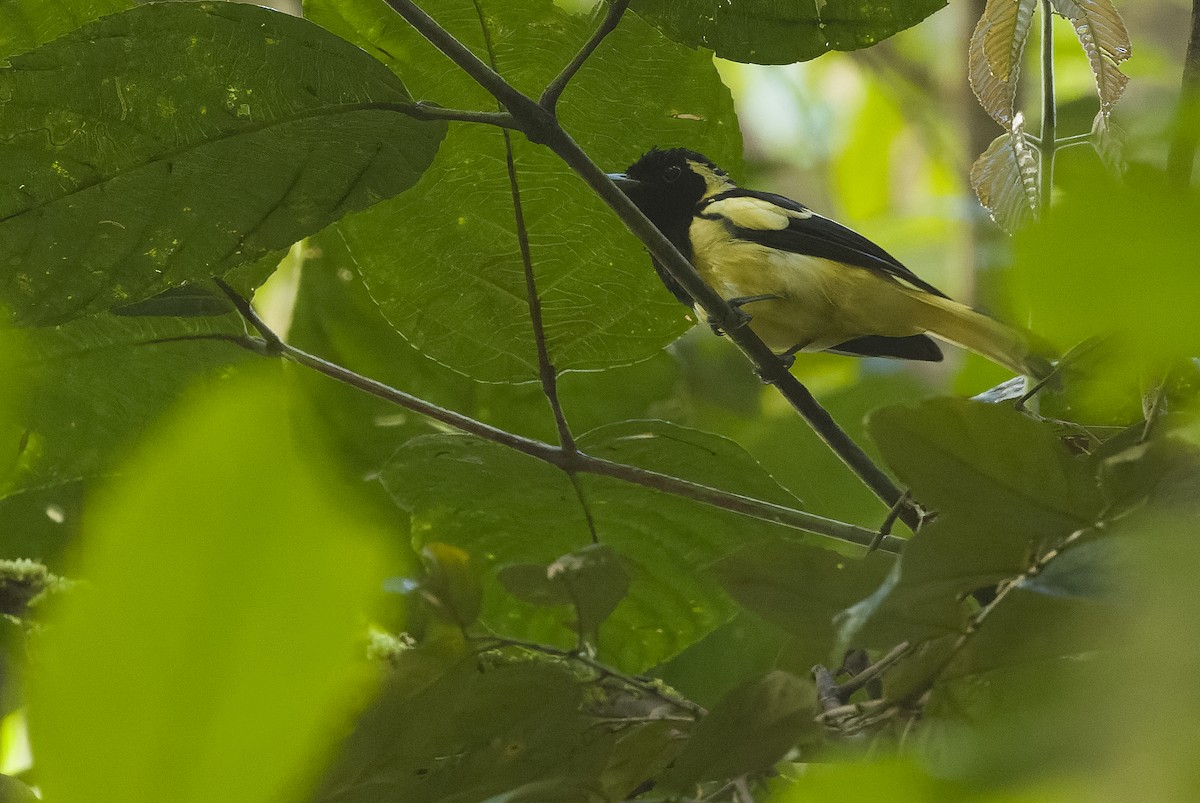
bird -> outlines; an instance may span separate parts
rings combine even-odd
[[[692,264],[702,279],[734,308],[744,312],[751,330],[777,355],[790,361],[796,353],[822,351],[861,357],[886,357],[906,360],[941,361],[944,354],[932,337],[966,348],[1018,374],[1044,380],[1053,371],[1044,346],[1028,334],[1001,323],[954,300],[918,276],[873,241],[783,195],[741,188],[707,156],[686,148],[655,148],[642,155],[624,172],[607,175]],[[654,269],[672,294],[705,321],[710,316],[653,256]]]

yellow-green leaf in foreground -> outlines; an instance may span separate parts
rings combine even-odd
[[[95,498],[71,575],[85,582],[60,598],[35,649],[29,717],[40,787],[57,803],[190,803],[275,801],[300,778],[310,776],[361,670],[354,656],[364,614],[384,575],[378,528],[355,513],[351,496],[332,487],[310,444],[295,440],[277,373],[186,401],[171,420],[130,459],[121,476]]]

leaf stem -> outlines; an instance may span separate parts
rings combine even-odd
[[[1044,218],[1048,216],[1052,198],[1055,156],[1057,147],[1057,114],[1055,88],[1053,23],[1053,13],[1051,0],[1041,0],[1042,34],[1041,51],[1042,107],[1040,139],[1041,160],[1039,200],[1040,204],[1039,215]]]
[[[538,104],[553,114],[558,101],[569,82],[606,37],[615,29],[629,5],[630,0],[609,0],[608,9],[601,23],[593,34],[559,75],[549,83],[539,99]]]
[[[1200,72],[1200,0],[1193,0],[1191,19],[1191,29],[1183,69],[1181,92],[1176,124],[1176,132],[1170,147],[1167,164],[1168,181],[1177,189],[1186,189],[1191,183],[1198,139],[1200,140]]]
[[[423,120],[440,120],[489,124],[506,129],[515,129],[519,127],[511,114],[501,111],[476,111],[470,110],[448,109],[427,101],[421,101],[414,104],[399,107],[402,112],[416,119]]]

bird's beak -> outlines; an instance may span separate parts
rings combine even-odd
[[[632,190],[634,190],[641,186],[641,182],[635,179],[630,178],[626,173],[610,173],[606,175],[617,185],[617,187],[627,194]]]

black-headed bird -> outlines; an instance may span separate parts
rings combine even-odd
[[[666,150],[652,149],[621,174],[609,176],[692,264],[705,282],[732,305],[747,312],[751,329],[778,355],[823,351],[859,356],[875,356],[940,362],[943,352],[928,334],[975,352],[1015,372],[1042,379],[1052,370],[1049,361],[1034,349],[1028,336],[954,301],[865,237],[785,196],[739,188],[720,167],[698,152],[680,148]],[[708,316],[656,259],[654,267],[669,290],[704,321]]]

